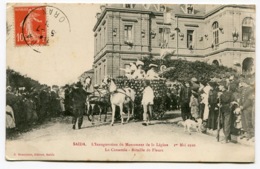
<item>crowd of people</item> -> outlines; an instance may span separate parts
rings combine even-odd
[[[180,109],[182,120],[186,121],[187,119],[196,121],[203,119],[202,132],[206,133],[218,130],[222,127],[225,137],[224,142],[227,143],[231,141],[231,134],[235,134],[240,135],[240,138],[245,138],[248,140],[254,140],[254,123],[255,119],[254,104],[254,96],[255,92],[253,76],[247,77],[233,75],[229,77],[220,79],[216,78],[212,78],[207,80],[197,80],[196,77],[182,83],[178,82],[168,88],[165,104],[168,110],[173,110]],[[63,87],[59,87],[55,85],[51,87],[44,86],[40,89],[27,89],[24,87],[14,88],[7,85],[6,94],[6,124],[8,129],[14,128],[19,129],[25,128],[35,123],[44,121],[46,118],[57,117],[61,115],[74,115],[73,122],[73,129],[75,129],[76,121],[79,120],[79,128],[81,127],[83,114],[86,110],[85,103],[87,95],[80,82],[74,85],[67,85]],[[157,66],[152,64],[148,67],[152,68],[146,73],[142,70],[142,61],[136,61],[137,69],[129,74],[134,79],[146,79],[144,89],[142,92],[142,98],[141,103],[143,110],[143,120],[145,125],[149,124],[153,114],[153,109],[155,94],[151,86],[149,79],[156,79],[158,75],[153,69]],[[75,114],[81,114],[76,117]]]
[[[254,96],[255,92],[254,85],[254,78],[250,77],[244,78],[246,77],[229,76],[231,77],[220,79],[214,78],[207,80],[199,81],[195,78],[193,78],[189,81],[184,82],[184,84],[181,88],[179,95],[179,99],[181,112],[181,116],[183,120],[191,119],[195,121],[199,119],[203,119],[202,132],[210,132],[223,128],[223,132],[225,136],[224,143],[227,143],[231,141],[231,134],[241,135],[240,136],[241,139],[245,138],[248,140],[254,140],[254,123],[255,119],[254,104]]]
[[[9,129],[15,128],[18,129],[22,129],[26,128],[31,125],[39,122],[43,122],[47,118],[52,117],[56,117],[63,113],[64,113],[65,109],[64,104],[64,91],[57,86],[55,84],[52,88],[48,86],[44,86],[40,89],[27,89],[24,87],[14,88],[10,86],[7,86],[6,93],[6,113],[7,118],[6,123],[7,121],[6,127]]]

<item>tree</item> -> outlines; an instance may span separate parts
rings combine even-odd
[[[183,81],[188,81],[193,77],[197,78],[199,81],[204,80],[208,80],[213,77],[222,78],[237,74],[236,70],[223,66],[211,65],[204,62],[197,61],[193,62],[188,61],[184,60],[174,60],[168,59],[164,60],[154,59],[152,57],[148,58],[144,58],[142,61],[144,62],[144,69],[145,71],[149,70],[149,64],[153,63],[158,65],[157,71],[160,71],[160,65],[164,65],[168,68],[172,67],[174,69],[167,69],[163,72],[161,72],[161,75],[165,78],[172,81],[176,80]]]

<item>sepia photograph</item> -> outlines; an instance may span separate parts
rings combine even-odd
[[[160,162],[248,163],[255,163],[255,116],[256,20],[256,4],[173,4],[81,3],[6,3],[6,70],[5,157],[7,161],[72,161],[95,162]]]

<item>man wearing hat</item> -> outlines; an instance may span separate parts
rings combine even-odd
[[[136,63],[137,67],[137,69],[133,74],[133,79],[143,79],[145,76],[145,71],[141,68],[143,68],[144,63],[138,60]]]
[[[159,75],[158,74],[155,70],[155,68],[159,67],[155,64],[150,64],[149,66],[150,70],[148,70],[146,75],[146,79],[159,79]]]
[[[231,102],[235,101],[234,100],[233,95],[229,90],[228,92],[227,87],[228,89],[226,81],[221,81],[219,84],[219,90],[221,91],[219,94],[219,98],[220,112],[223,118],[223,131],[225,136],[225,140],[221,143],[227,143],[231,141],[231,122],[232,124],[231,117]]]
[[[191,118],[190,107],[189,102],[190,104],[191,91],[190,84],[187,80],[184,85],[185,86],[181,88],[180,95],[181,112],[181,114],[183,121],[184,121]]]
[[[49,86],[44,86],[40,92],[38,98],[39,96],[39,111],[38,115],[39,121],[40,121],[44,120],[47,116],[49,109],[48,110],[49,106],[49,103],[50,97],[47,91],[48,87]]]
[[[241,90],[241,94],[240,103],[241,113],[242,127],[245,132],[241,137],[242,138],[246,137],[247,139],[248,140],[252,138],[254,134],[253,123],[252,113],[253,111],[253,105],[254,99],[253,94],[254,96],[254,91],[252,87],[250,85],[250,80],[248,79],[244,79],[240,82]]]
[[[200,87],[199,83],[198,82],[197,78],[193,77],[191,80],[191,89],[196,92],[198,92],[198,91]]]
[[[208,126],[209,130],[216,130],[217,128],[217,122],[218,108],[217,106],[218,102],[217,98],[218,94],[217,87],[217,83],[210,81],[212,82],[209,82],[210,87],[211,85],[211,90],[209,92],[209,96],[208,100],[209,104],[209,109]]]
[[[83,116],[85,109],[85,103],[87,95],[86,91],[83,88],[83,84],[82,86],[81,82],[77,82],[74,89],[72,93],[73,113],[73,120],[72,118],[73,127],[71,128],[76,129],[76,124],[78,120],[78,129],[82,129],[81,128],[83,121]]]

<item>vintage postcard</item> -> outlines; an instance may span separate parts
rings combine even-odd
[[[255,162],[255,61],[256,9],[255,5],[241,4],[130,4],[44,3],[40,4],[26,3],[6,3],[6,125],[6,160],[90,161],[187,162]]]

